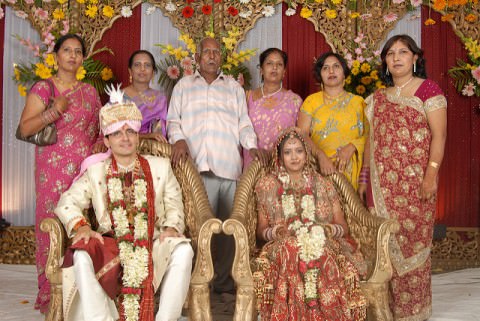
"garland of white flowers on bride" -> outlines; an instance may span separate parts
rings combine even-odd
[[[298,216],[295,204],[295,199],[288,186],[290,179],[289,174],[285,173],[278,176],[283,185],[280,192],[283,212],[288,224],[288,229],[295,233],[300,251],[299,252],[299,271],[303,274],[304,284],[305,301],[309,307],[313,307],[317,305],[318,301],[317,281],[319,269],[319,258],[323,255],[325,242],[326,240],[324,230],[321,225],[315,223],[315,202],[311,187],[311,183],[306,174],[303,175],[306,185],[301,201],[302,212]]]
[[[113,171],[110,165],[110,173],[107,177],[107,187],[109,202],[112,206],[111,217],[112,215],[115,234],[118,242],[120,262],[123,268],[122,285],[122,292],[124,295],[122,304],[125,318],[126,321],[139,321],[140,303],[143,283],[146,279],[148,275],[149,252],[148,245],[148,226],[147,203],[147,183],[143,174],[138,176],[134,175],[132,185],[133,183],[134,206],[137,212],[134,217],[133,232],[131,229],[127,216],[126,204],[124,194],[123,181],[120,177],[117,171]]]

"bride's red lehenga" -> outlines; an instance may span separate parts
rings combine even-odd
[[[260,311],[262,321],[276,320],[321,321],[364,320],[366,316],[367,301],[361,293],[359,286],[360,274],[366,274],[366,266],[354,240],[349,237],[335,238],[327,238],[323,247],[323,254],[316,261],[318,272],[315,284],[317,291],[317,298],[314,305],[308,304],[305,298],[305,286],[304,277],[300,271],[300,249],[296,236],[290,236],[283,239],[271,241],[264,245],[259,256],[254,262],[254,276],[258,307]],[[301,203],[306,191],[314,197],[314,225],[333,223],[333,205],[340,200],[332,183],[313,170],[304,170],[305,186],[294,186],[289,183],[285,184],[279,179],[278,172],[267,175],[258,181],[255,189],[257,200],[258,215],[264,215],[272,228],[281,220],[285,221],[285,212],[282,206],[282,191],[288,189],[289,195],[293,195],[297,215],[301,215],[302,209]]]

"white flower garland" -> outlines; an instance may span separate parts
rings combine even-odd
[[[134,227],[133,236],[129,227],[128,214],[125,208],[125,200],[123,192],[123,184],[121,179],[117,176],[107,177],[107,189],[110,202],[113,206],[112,213],[115,234],[116,238],[120,240],[118,244],[120,261],[123,268],[122,285],[128,290],[123,299],[123,308],[126,321],[139,321],[139,316],[141,295],[140,294],[142,284],[148,276],[149,251],[146,245],[148,238],[147,192],[147,182],[142,178],[134,178],[133,185],[133,193],[134,197],[133,204],[138,213],[134,216]]]
[[[314,197],[311,193],[306,193],[302,196],[300,204],[303,212],[299,215],[297,213],[294,195],[287,193],[287,189],[290,179],[288,174],[279,175],[279,179],[283,184],[283,190],[281,200],[283,212],[286,220],[289,222],[288,229],[295,233],[299,248],[300,270],[304,275],[305,302],[310,305],[316,305],[316,299],[318,299],[317,289],[316,282],[317,284],[318,269],[315,264],[318,259],[323,255],[326,239],[324,230],[322,226],[315,224],[315,202]],[[308,178],[304,174],[304,178],[307,183],[306,186],[310,186]]]

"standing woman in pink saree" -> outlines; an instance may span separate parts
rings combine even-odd
[[[390,251],[394,272],[390,285],[391,307],[395,320],[426,320],[431,316],[432,310],[431,279],[431,261],[430,254],[436,205],[436,197],[439,167],[443,159],[446,136],[447,114],[447,101],[438,85],[426,77],[423,53],[412,38],[406,35],[397,35],[387,41],[381,53],[382,65],[381,76],[388,87],[377,91],[367,99],[367,108],[366,112],[370,125],[370,136],[365,149],[365,161],[360,178],[359,194],[367,198],[368,207],[373,207],[379,216],[397,219],[400,224],[400,231],[390,239]]]
[[[277,48],[269,48],[261,53],[259,59],[259,66],[262,79],[262,84],[257,88],[246,93],[248,110],[248,113],[257,136],[257,142],[258,148],[268,151],[272,150],[279,134],[285,129],[289,127],[295,126],[298,112],[302,103],[302,98],[295,93],[283,87],[282,83],[286,72],[288,57],[285,52]],[[243,151],[244,171],[253,160],[247,149]]]
[[[61,194],[69,187],[79,170],[81,162],[93,152],[101,151],[104,146],[102,142],[97,142],[99,130],[98,115],[101,105],[99,97],[94,87],[88,84],[80,82],[76,79],[77,70],[82,66],[83,60],[86,55],[86,48],[82,38],[74,34],[67,34],[58,39],[54,47],[55,59],[58,69],[55,75],[45,81],[38,82],[32,86],[26,100],[26,104],[20,120],[20,131],[23,136],[29,136],[35,134],[48,124],[54,122],[57,129],[57,142],[52,145],[35,148],[36,221],[36,258],[39,292],[34,306],[43,313],[47,312],[50,298],[50,286],[45,274],[45,267],[49,249],[49,235],[40,231],[39,227],[42,220],[51,217],[55,217],[53,211]],[[53,99],[53,111],[45,111],[50,98]],[[50,86],[46,81],[50,82],[54,88],[54,97],[51,97]]]

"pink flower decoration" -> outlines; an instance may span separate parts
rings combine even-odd
[[[412,0],[410,1],[412,6],[414,7],[418,7],[418,6],[422,5],[422,0]]]
[[[66,35],[69,31],[69,24],[68,20],[64,20],[62,21],[63,23],[63,28],[64,28],[61,32],[60,31],[61,35]]]
[[[41,8],[37,8],[35,11],[35,16],[39,17],[41,21],[42,20],[46,20],[48,17],[48,12]]]
[[[178,66],[174,65],[173,66],[169,66],[167,69],[167,76],[168,74],[169,78],[174,79],[174,80],[179,78],[180,74],[180,70],[179,70]]]
[[[476,80],[479,85],[480,83],[480,67],[479,65],[476,69],[472,70],[472,75]]]
[[[25,0],[25,3],[28,4],[33,4],[34,2],[34,0]]]
[[[180,64],[183,69],[193,69],[193,62],[192,58],[188,57],[184,57],[180,63]]]
[[[362,54],[362,49],[357,47],[355,50],[355,54],[360,55]]]
[[[18,17],[22,19],[26,19],[28,16],[28,14],[23,11],[17,10],[18,11],[14,11],[14,14]]]
[[[468,96],[473,96],[475,93],[476,86],[471,82],[470,82],[463,88],[462,93],[463,95]]]
[[[194,72],[193,69],[184,69],[184,75],[187,76],[193,75]]]
[[[395,4],[400,4],[406,1],[404,0],[393,0],[392,2]]]
[[[385,15],[383,18],[386,23],[391,23],[397,20],[398,18],[397,14],[393,13],[388,13],[390,14]]]

